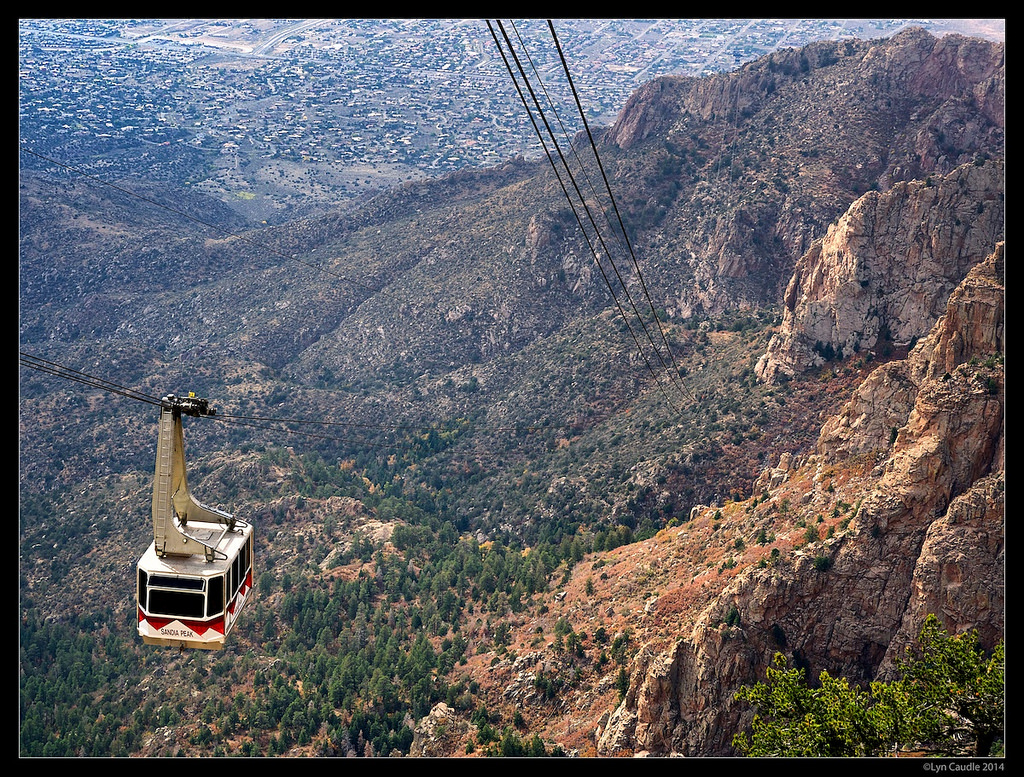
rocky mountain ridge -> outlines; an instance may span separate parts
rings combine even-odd
[[[833,501],[855,499],[858,509],[840,532],[811,542],[802,550],[765,568],[751,566],[704,608],[693,628],[667,649],[642,651],[634,662],[629,693],[601,730],[598,751],[610,753],[626,750],[699,755],[728,754],[731,736],[750,716],[731,699],[740,684],[761,680],[774,652],[780,651],[813,676],[823,669],[856,681],[885,677],[894,659],[913,639],[928,613],[937,613],[949,630],[978,629],[983,644],[990,646],[1004,637],[1004,575],[1003,294],[1003,248],[1001,244],[955,291],[941,320],[905,360],[890,363],[872,373],[840,415],[825,425],[815,454],[787,474],[787,482],[804,481],[795,494],[795,509],[809,518]],[[894,393],[903,399],[893,439],[873,419],[865,407],[894,409]],[[784,485],[766,490],[761,515],[788,492]],[[736,626],[724,623],[723,614],[728,607],[736,607]]]
[[[798,262],[785,294],[782,326],[755,370],[760,378],[768,381],[824,364],[829,358],[889,347],[906,347],[928,330],[944,309],[950,293],[973,265],[985,258],[1004,231],[1004,170],[1000,162],[966,164],[945,176],[901,183],[884,193],[871,192],[858,200]]]
[[[593,547],[580,559],[568,548],[524,607],[512,610],[507,590],[472,601],[446,634],[429,634],[437,651],[456,631],[468,646],[457,672],[479,686],[471,698],[577,755],[722,755],[750,715],[731,699],[739,684],[760,680],[775,649],[805,667],[862,680],[883,675],[927,612],[939,612],[950,628],[978,627],[988,645],[1003,631],[1004,377],[1003,46],[909,30],[887,41],[842,41],[778,53],[730,74],[703,79],[662,79],[642,89],[599,143],[669,339],[681,358],[682,408],[666,403],[611,308],[594,262],[545,167],[517,160],[497,169],[401,187],[341,213],[268,230],[212,236],[161,225],[160,212],[134,213],[129,198],[62,189],[43,176],[22,181],[22,348],[154,392],[197,390],[214,398],[223,418],[326,421],[346,431],[314,440],[239,426],[189,428],[200,457],[195,481],[206,500],[255,516],[261,528],[261,620],[239,639],[261,669],[305,665],[281,651],[292,624],[272,617],[300,578],[322,594],[332,580],[363,580],[385,609],[404,606],[382,594],[385,561],[401,557],[391,533],[419,509],[444,526],[447,538],[503,541],[525,555],[544,543]],[[143,547],[152,418],[30,375],[22,375],[22,505],[32,508],[22,588],[46,619],[104,607],[115,632],[134,604],[104,581],[130,567],[123,547]],[[420,720],[411,753],[430,756],[475,753],[470,712],[446,704]],[[191,724],[163,731],[153,754],[190,745]],[[336,651],[348,623],[332,623],[315,650]],[[599,550],[595,538],[619,530],[644,540]],[[359,539],[373,547],[338,570],[330,564]],[[289,754],[314,754],[327,746],[321,734]],[[556,647],[569,623],[579,651]],[[781,328],[770,323],[788,287]],[[154,672],[152,687],[180,691]],[[499,627],[511,642],[496,648]]]
[[[913,639],[929,613],[936,613],[951,632],[977,628],[983,646],[1004,638],[1004,346],[1004,248],[1002,243],[968,272],[925,337],[904,358],[888,362],[868,374],[839,413],[824,422],[814,451],[805,456],[785,455],[753,483],[753,498],[719,507],[695,507],[688,522],[641,543],[583,559],[544,617],[524,619],[515,645],[520,653],[513,662],[479,663],[473,674],[490,687],[493,705],[515,704],[532,727],[580,755],[732,755],[731,736],[749,722],[751,713],[731,698],[740,685],[760,681],[776,650],[813,676],[824,669],[857,682],[888,678],[894,660]],[[629,665],[628,691],[617,701],[615,675],[607,669],[552,705],[530,684],[536,677],[569,675],[575,662],[536,647],[533,631],[549,633],[555,621],[564,618],[585,634],[600,629],[630,635],[636,647]],[[421,755],[457,755],[474,729],[454,711],[442,705],[419,724],[414,751]]]
[[[605,138],[609,147],[625,150],[660,149],[646,158],[680,169],[682,185],[670,190],[651,185],[645,200],[633,206],[659,215],[659,237],[672,240],[690,274],[675,269],[678,294],[670,307],[681,315],[775,302],[783,292],[796,262],[856,198],[873,188],[884,192],[899,183],[944,174],[973,161],[979,149],[1002,148],[1005,80],[1003,49],[953,35],[937,39],[917,28],[885,40],[825,42],[773,54],[726,75],[705,79],[663,78],[636,91]],[[705,165],[693,185],[687,185],[686,176],[694,163]]]

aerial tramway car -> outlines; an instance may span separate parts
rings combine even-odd
[[[253,526],[223,511],[203,505],[192,497],[187,484],[183,440],[182,415],[199,416],[216,414],[205,398],[168,396],[162,399],[152,504],[154,540],[137,565],[137,589],[138,631],[145,644],[218,650],[222,648],[253,590]]]

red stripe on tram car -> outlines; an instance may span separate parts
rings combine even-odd
[[[171,618],[161,618],[149,616],[147,617],[140,607],[138,610],[138,618],[139,622],[145,621],[149,625],[155,629],[160,630],[176,620],[187,628],[201,636],[205,634],[207,631],[212,630],[222,635],[225,635],[225,621],[223,616],[219,616],[213,620],[207,621],[194,621]]]

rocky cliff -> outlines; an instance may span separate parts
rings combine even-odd
[[[1003,47],[957,36],[937,38],[913,28],[886,40],[825,42],[775,53],[727,74],[701,79],[664,77],[637,90],[605,137],[609,148],[634,155],[642,149],[657,166],[641,171],[645,183],[633,201],[634,220],[656,220],[678,266],[664,283],[677,292],[669,310],[681,316],[758,304],[776,304],[791,276],[794,264],[858,197],[870,191],[887,192],[900,183],[947,175],[961,165],[972,163],[979,152],[1002,157],[1005,72]],[[661,243],[653,237],[645,250],[656,252]],[[678,171],[667,186],[662,172]]]
[[[755,370],[760,378],[769,381],[817,366],[832,358],[893,347],[906,347],[928,332],[943,310],[950,293],[973,265],[981,261],[1002,237],[1004,226],[1004,170],[1002,162],[980,162],[961,166],[946,176],[901,183],[886,193],[871,192],[858,199],[835,225],[800,258],[785,294],[782,326]]]
[[[841,413],[824,426],[815,453],[754,500],[752,524],[793,537],[795,525],[811,527],[787,552],[765,554],[708,602],[692,628],[666,647],[652,646],[636,654],[628,694],[600,731],[599,750],[606,753],[627,751],[696,756],[730,754],[731,737],[749,721],[751,713],[732,699],[739,686],[761,680],[773,653],[780,651],[814,678],[822,669],[857,681],[886,676],[895,655],[914,638],[927,613],[936,612],[949,632],[976,627],[985,646],[1003,637],[1004,493],[1003,245],[999,245],[955,290],[942,317],[905,360],[890,363],[870,374]],[[831,505],[835,516],[854,511],[827,531],[817,529]]]

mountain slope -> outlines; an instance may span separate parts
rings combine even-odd
[[[948,175],[898,185],[884,195],[872,193],[860,199],[799,261],[786,292],[782,326],[756,368],[760,378],[770,380],[822,365],[829,354],[851,354],[909,345],[928,329],[943,310],[950,293],[973,264],[982,260],[1004,232],[1004,171],[1001,163],[978,162],[958,168]]]
[[[600,749],[608,753],[624,749],[703,755],[728,754],[732,736],[750,716],[731,698],[740,685],[761,680],[774,652],[780,651],[814,677],[822,670],[858,681],[882,677],[920,629],[927,613],[936,613],[951,633],[975,627],[987,648],[1003,637],[1004,516],[1003,423],[1003,246],[971,272],[951,298],[943,318],[906,359],[877,369],[857,390],[853,399],[822,431],[816,454],[785,474],[785,484],[765,490],[744,525],[734,518],[731,525],[749,537],[760,525],[769,527],[784,548],[796,539],[798,547],[773,558],[767,545],[744,557],[747,569],[704,605],[691,630],[661,636],[670,646],[645,650],[634,660],[630,691],[601,734]],[[895,383],[901,393],[910,385],[909,401],[894,439],[879,434],[871,415],[885,405]],[[680,544],[703,522],[700,517],[677,533]],[[814,539],[800,541],[796,526],[814,526]],[[737,617],[729,624],[724,613],[735,606]],[[762,569],[756,557],[770,560]]]
[[[481,752],[484,713],[578,753],[723,754],[747,714],[731,700],[736,685],[758,679],[776,647],[804,663],[862,680],[880,674],[926,611],[940,609],[950,627],[979,626],[989,644],[1002,630],[1003,287],[1002,222],[1004,46],[910,30],[889,40],[825,43],[773,55],[725,76],[659,80],[640,90],[598,145],[678,370],[661,367],[648,343],[632,339],[546,163],[524,162],[403,186],[334,214],[269,229],[206,230],[115,193],[25,173],[22,182],[21,350],[155,396],[194,390],[218,407],[218,419],[188,426],[191,483],[202,500],[255,520],[260,577],[255,608],[224,657],[142,654],[133,644],[132,562],[145,547],[156,421],[152,408],[25,370],[21,377],[21,585],[26,683],[33,747],[59,749],[72,741],[49,725],[54,709],[134,753],[346,754],[385,751],[432,754],[428,713],[466,732],[445,740],[446,756]],[[72,651],[53,647],[62,628],[77,645],[101,635],[86,661],[139,705],[130,725],[103,731],[112,694],[70,692],[66,707],[45,692]],[[872,234],[870,260],[885,256],[884,318],[847,295],[842,259],[856,256],[853,223]],[[779,363],[787,380],[758,381],[757,362],[802,337],[832,351]],[[190,193],[175,193],[177,209],[220,221],[224,207]],[[838,281],[804,305],[782,299],[816,275]],[[880,331],[884,323],[895,341],[890,351],[850,334]],[[918,258],[922,284],[900,285],[906,257]],[[822,307],[842,326],[817,334]],[[136,658],[122,676],[102,660]],[[640,297],[635,270],[625,282]]]

